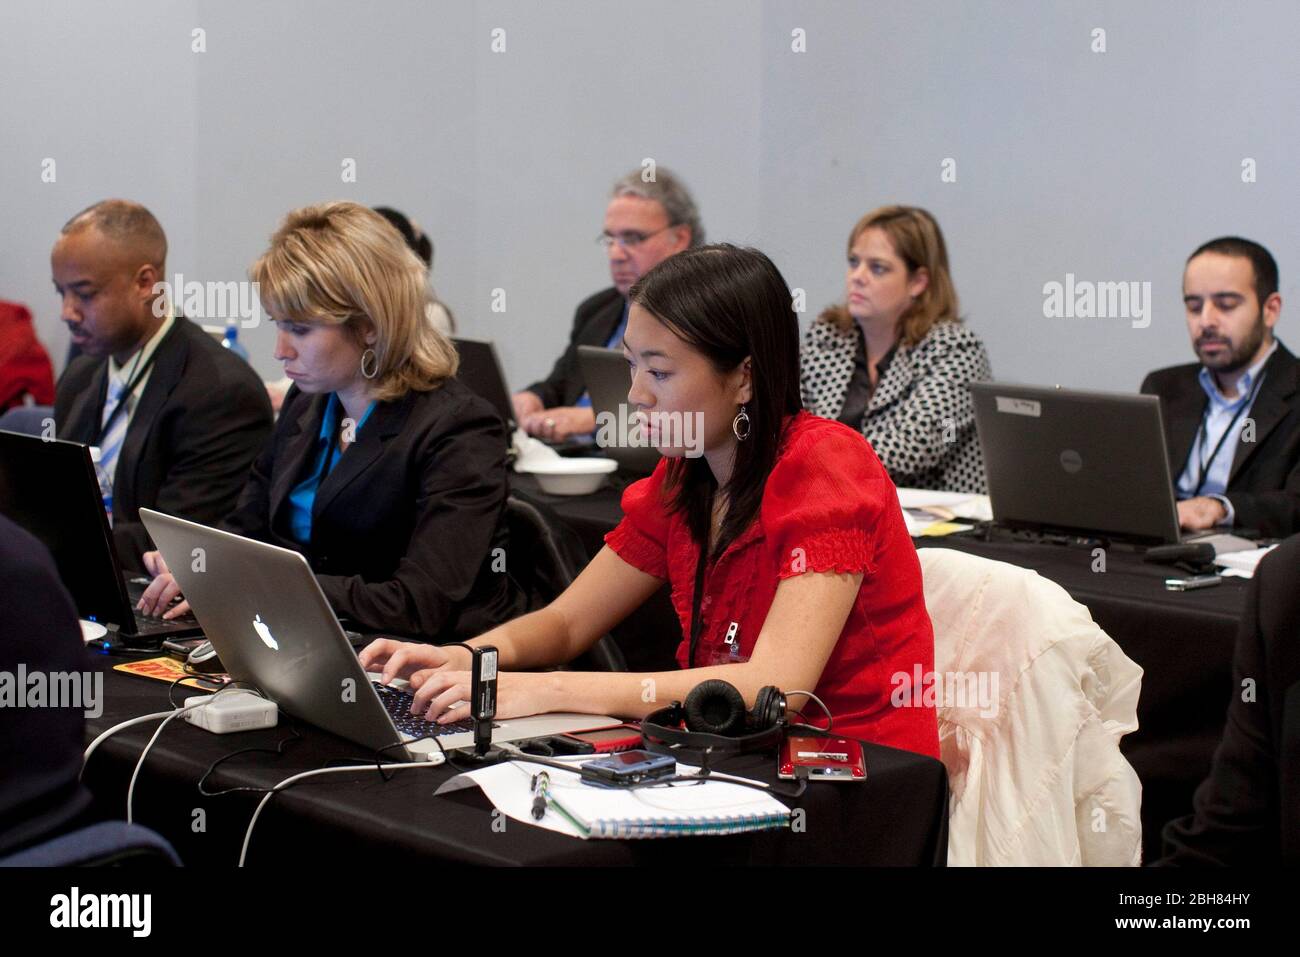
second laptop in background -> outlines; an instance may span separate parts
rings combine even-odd
[[[618,462],[620,470],[637,475],[649,475],[659,463],[661,456],[657,449],[630,435],[632,410],[628,398],[630,383],[628,362],[621,350],[582,345],[578,347],[579,363],[597,421],[597,443],[602,453]],[[612,442],[603,441],[600,426],[603,420],[615,425]]]
[[[142,615],[134,606],[151,579],[126,574],[122,568],[103,503],[89,446],[78,443],[0,431],[0,512],[28,530],[45,544],[54,558],[61,579],[72,595],[79,617],[115,628],[123,642],[137,647],[157,647],[164,638],[195,634],[200,630],[192,615],[170,620]]]
[[[1181,539],[1158,397],[1146,395],[1097,392],[992,383],[973,383],[970,387],[994,521],[1007,527],[1041,531],[1108,536],[1146,544],[1178,543]]]

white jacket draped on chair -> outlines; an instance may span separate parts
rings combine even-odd
[[[1054,583],[1031,571],[941,547],[919,548],[926,601],[935,631],[935,667],[944,694],[937,699],[942,760],[949,772],[951,795],[949,865],[1138,865],[1141,856],[1140,781],[1118,747],[1123,735],[1136,729],[1142,670],[1094,623],[1087,609]],[[995,693],[984,703],[962,690],[975,688],[977,676]]]

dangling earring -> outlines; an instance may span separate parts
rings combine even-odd
[[[737,440],[743,442],[749,438],[751,430],[751,420],[743,403],[739,411],[733,420],[732,429]]]
[[[377,375],[379,366],[377,354],[373,348],[366,348],[361,355],[361,373],[363,377],[369,380],[374,379]],[[367,365],[368,361],[372,363],[371,371],[367,372]]]

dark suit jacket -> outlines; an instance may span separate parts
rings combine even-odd
[[[547,377],[529,386],[525,389],[538,395],[546,408],[573,405],[586,389],[578,359],[578,346],[585,345],[604,347],[620,323],[626,300],[614,286],[595,294],[582,302],[576,311],[569,344]]]
[[[491,406],[454,379],[437,388],[378,405],[349,448],[319,485],[312,510],[312,541],[305,547],[291,537],[289,494],[316,463],[319,429],[329,397],[289,389],[272,439],[255,463],[235,511],[222,525],[227,530],[304,553],[335,612],[367,629],[436,641],[465,640],[524,612],[521,597],[506,573],[515,557],[506,555],[507,440],[500,417]]]
[[[78,783],[85,741],[83,709],[63,707],[0,707],[0,855],[42,841],[86,822],[79,819],[90,805],[90,794]],[[19,664],[32,672],[86,672],[90,668],[71,596],[62,585],[50,553],[40,541],[7,518],[0,516],[0,580],[5,586],[0,602],[0,671],[16,677]]]
[[[1234,684],[1224,736],[1215,754],[1210,775],[1195,791],[1194,814],[1168,823],[1163,831],[1165,854],[1159,865],[1232,865],[1268,863],[1300,864],[1300,536],[1292,536],[1261,562],[1249,588],[1245,613],[1234,653]],[[1255,701],[1242,701],[1244,680],[1254,681]]]
[[[232,510],[253,461],[271,433],[272,413],[265,387],[248,364],[207,335],[201,327],[179,316],[158,347],[148,382],[139,397],[118,458],[113,498],[113,531],[120,558],[127,568],[142,568],[141,554],[154,547],[137,513],[142,506],[213,526]],[[55,411],[57,437],[93,445],[98,438],[108,383],[108,359],[82,355],[69,365],[57,385]]]
[[[1300,531],[1300,364],[1281,342],[1264,367],[1264,378],[1249,415],[1255,424],[1254,442],[1240,442],[1234,454],[1225,495],[1234,508],[1236,526],[1257,529],[1266,536],[1281,537]],[[1175,480],[1185,467],[1209,400],[1198,380],[1199,364],[1195,363],[1158,370],[1146,376],[1140,391],[1160,397],[1171,469]]]

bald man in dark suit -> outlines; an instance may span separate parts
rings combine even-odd
[[[149,507],[201,523],[215,524],[232,510],[256,456],[271,435],[272,413],[264,386],[246,362],[214,341],[196,324],[174,313],[157,288],[165,273],[166,239],[158,223],[145,207],[122,200],[106,200],[78,214],[64,228],[51,256],[53,279],[62,300],[62,316],[82,354],[68,365],[56,389],[55,424],[57,437],[98,447],[101,490],[111,508],[114,537],[124,565],[143,569],[142,554],[154,547],[138,517],[139,507]]]

